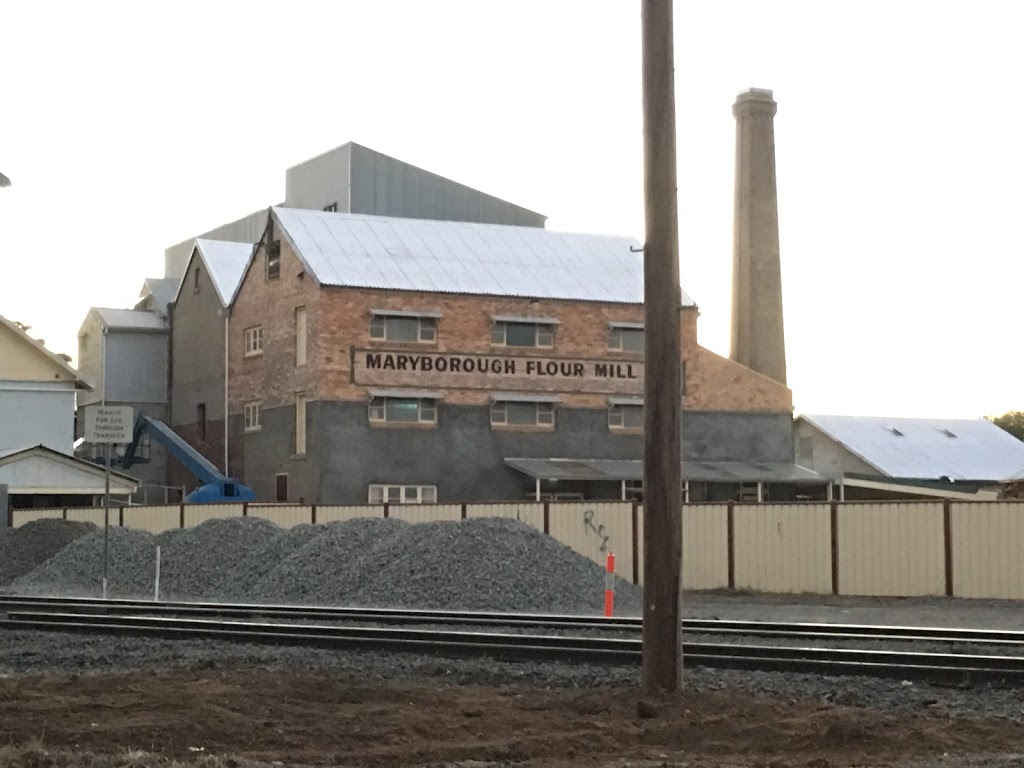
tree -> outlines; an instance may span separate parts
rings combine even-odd
[[[1024,411],[1010,411],[998,417],[988,417],[990,421],[1016,437],[1018,439],[1024,441]]]

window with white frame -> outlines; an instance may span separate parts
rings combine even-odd
[[[497,400],[492,403],[490,415],[492,426],[520,426],[555,427],[555,404],[551,402],[530,402],[510,400]]]
[[[437,503],[437,487],[432,485],[404,485],[370,484],[368,492],[368,503],[373,504],[381,504],[386,503],[395,504]]]
[[[263,331],[262,326],[253,326],[255,327],[246,328],[244,332],[244,356],[252,356],[262,354],[263,348]]]
[[[377,423],[416,424],[434,424],[437,420],[437,398],[390,396],[373,396],[370,401],[369,408],[369,421]]]
[[[609,328],[608,345],[608,350],[613,351],[644,353],[645,336],[643,327],[639,327],[631,325],[613,325]]]
[[[493,323],[491,333],[491,343],[496,346],[519,347],[549,348],[553,347],[554,331],[554,325],[549,323],[522,321],[497,320]]]
[[[371,318],[370,327],[370,337],[374,340],[384,340],[398,342],[429,343],[435,342],[437,337],[437,319],[432,316],[419,316],[379,314],[375,313]]]
[[[609,407],[608,420],[609,427],[613,429],[643,429],[644,423],[644,413],[642,404],[614,403]]]
[[[252,401],[245,404],[243,409],[244,419],[244,431],[258,431],[261,427],[261,401]]]

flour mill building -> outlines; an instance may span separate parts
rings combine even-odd
[[[640,490],[643,424],[643,271],[639,243],[630,238],[556,232],[533,227],[393,218],[273,207],[231,305],[228,388],[236,472],[266,500],[351,503],[543,498],[617,498]],[[696,307],[685,295],[680,315],[685,365],[684,443],[690,500],[737,497],[744,490],[791,499],[819,478],[792,464],[791,391],[783,384],[698,346]]]

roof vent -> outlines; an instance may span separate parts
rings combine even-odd
[[[957,438],[957,435],[949,430],[948,429],[939,427],[938,430],[948,438]]]
[[[882,427],[896,437],[900,437],[904,436],[903,432],[902,432],[895,427],[888,425]]]

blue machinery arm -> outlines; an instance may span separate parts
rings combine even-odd
[[[226,476],[211,462],[190,445],[167,425],[140,412],[135,419],[132,441],[127,447],[120,463],[124,469],[128,469],[137,462],[136,453],[144,435],[148,433],[153,441],[160,443],[168,453],[178,461],[204,485],[187,496],[186,501],[211,503],[227,501],[243,502],[256,500],[252,489]]]

